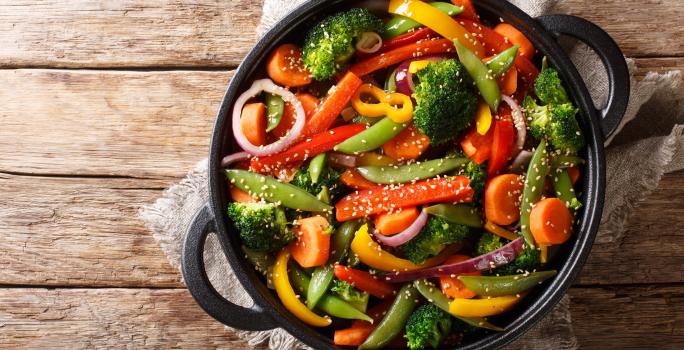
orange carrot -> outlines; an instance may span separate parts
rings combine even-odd
[[[489,220],[487,220],[484,226],[484,229],[488,232],[508,240],[512,241],[518,238],[516,234],[501,227]]]
[[[385,144],[383,146],[383,150],[386,155],[398,161],[410,160],[414,160],[420,157],[430,144],[429,138],[423,134],[414,126],[410,125],[400,133]]]
[[[440,286],[443,293],[451,298],[469,299],[475,297],[476,293],[466,288],[464,284],[458,279],[458,276],[479,276],[482,274],[479,271],[475,272],[463,273],[450,276],[440,277]],[[471,257],[464,255],[454,255],[445,261],[445,264],[449,264],[461,262],[470,259]]]
[[[358,88],[360,87],[363,82],[359,77],[350,71],[348,71],[333,89],[333,92],[326,97],[316,111],[308,121],[301,138],[305,138],[312,135],[318,134],[328,129],[337,118],[349,102]]]
[[[293,44],[283,44],[274,50],[268,59],[266,67],[268,76],[276,83],[288,87],[296,87],[306,85],[310,83],[312,79],[310,72],[304,66],[302,58],[302,52],[300,48]]]
[[[281,121],[276,128],[271,131],[271,134],[278,138],[283,138],[295,123],[295,112],[294,108],[290,103],[286,103]],[[304,93],[298,93],[294,95],[302,103],[306,116],[308,122],[318,106],[320,102],[317,98],[310,94]]]
[[[581,174],[578,166],[573,166],[566,169],[573,185],[578,181]]]
[[[518,73],[516,67],[511,67],[510,69],[497,79],[498,84],[500,87],[502,94],[507,95],[513,95],[517,91],[518,85]]]
[[[462,18],[471,19],[469,20],[479,21],[479,17],[473,4],[471,0],[450,0],[455,5],[463,7],[463,12],[456,17]]]
[[[339,180],[347,186],[356,190],[362,190],[374,188],[378,186],[378,184],[372,182],[364,178],[357,170],[351,168],[346,170],[341,176]]]
[[[229,190],[231,197],[234,202],[251,203],[257,202],[257,200],[251,196],[246,192],[236,187],[231,185],[229,188]]]
[[[504,174],[492,178],[486,186],[484,203],[486,219],[496,224],[501,225],[509,225],[519,220],[520,212],[520,198],[523,188],[523,182],[520,176],[513,174]]]
[[[406,208],[403,208],[398,211],[378,215],[375,219],[375,228],[382,234],[386,236],[393,235],[403,231],[413,223],[419,215],[419,210],[415,207],[410,207]]]
[[[296,237],[296,241],[290,244],[290,247],[292,256],[299,265],[306,268],[309,267],[320,266],[326,263],[329,255],[330,247],[330,235],[327,231],[329,224],[327,220],[319,215],[307,218],[297,220],[298,227],[294,229]]]
[[[570,211],[560,199],[556,198],[546,198],[535,204],[530,213],[530,229],[536,242],[541,245],[548,245],[561,244],[568,240],[572,233],[572,215]]]
[[[333,339],[335,345],[346,346],[358,346],[362,344],[375,329],[378,326],[368,323],[369,322],[359,323],[360,324],[355,323],[349,328],[345,329],[335,330]]]
[[[525,57],[532,59],[535,53],[535,49],[533,45],[526,37],[526,36],[513,26],[507,23],[499,23],[493,30],[498,33],[504,37],[510,42],[515,45],[516,44],[520,46],[520,53]]]
[[[249,142],[256,146],[261,146],[266,144],[266,107],[264,103],[252,103],[244,105],[241,116],[241,126],[242,130]]]

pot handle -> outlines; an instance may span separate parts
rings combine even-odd
[[[255,303],[252,308],[247,308],[233,304],[218,293],[211,284],[205,270],[203,253],[206,240],[209,233],[214,231],[215,225],[214,217],[208,204],[199,210],[193,219],[185,238],[182,255],[182,273],[188,289],[195,300],[205,312],[217,320],[231,327],[251,331],[256,331],[272,329],[277,327],[273,320]]]
[[[605,139],[609,138],[617,129],[624,115],[629,101],[630,89],[630,76],[626,61],[622,52],[614,40],[602,29],[593,23],[582,18],[568,15],[549,15],[536,18],[545,28],[557,36],[566,35],[573,37],[585,43],[595,51],[602,61],[608,74],[609,88],[608,103],[603,110],[598,111],[602,117],[600,123],[603,135]]]

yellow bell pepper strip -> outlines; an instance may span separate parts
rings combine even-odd
[[[427,65],[434,61],[426,60],[420,60],[418,61],[412,61],[409,65],[408,72],[412,74],[416,74],[419,71],[427,67]]]
[[[541,245],[540,243],[540,261],[542,264],[546,264],[548,261],[548,245]]]
[[[396,123],[403,123],[408,121],[412,118],[413,112],[413,104],[409,96],[399,93],[388,93],[381,89],[371,84],[363,84],[356,92],[352,99],[352,107],[360,114],[369,117],[377,117],[386,116]],[[379,102],[377,103],[367,103],[362,100],[362,95],[370,95]],[[399,109],[395,106],[401,106]]]
[[[505,296],[479,299],[454,299],[449,305],[449,313],[457,317],[487,317],[500,314],[510,310],[522,299],[523,295],[513,295],[509,296]]]
[[[482,101],[480,101],[478,107],[476,115],[476,128],[477,132],[481,135],[485,135],[489,130],[492,124],[493,117],[490,109],[488,105]]]
[[[332,320],[328,317],[324,317],[320,316],[308,309],[306,305],[299,300],[289,280],[287,267],[291,254],[287,247],[278,253],[273,270],[273,284],[276,290],[278,296],[285,307],[299,319],[311,326],[318,327],[325,327],[331,324]]]
[[[407,17],[426,26],[446,38],[452,40],[457,40],[462,43],[479,57],[483,59],[485,52],[484,46],[469,32],[455,20],[447,14],[428,4],[417,0],[390,0],[388,12]]]
[[[449,247],[445,249],[442,253],[432,258],[428,259],[422,264],[416,264],[408,260],[400,258],[382,249],[382,247],[372,239],[368,231],[368,225],[366,224],[360,227],[351,243],[351,249],[359,259],[362,262],[370,267],[388,272],[395,271],[413,271],[438,265],[455,252],[454,250]]]
[[[484,227],[485,230],[493,234],[508,240],[514,240],[519,237],[514,233],[508,230],[507,230],[502,227],[497,225],[491,221],[487,220]]]
[[[396,160],[390,157],[373,152],[367,152],[358,156],[357,163],[358,166],[387,166],[396,164]]]

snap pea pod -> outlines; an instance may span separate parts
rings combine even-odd
[[[386,116],[369,128],[355,135],[336,146],[334,150],[349,154],[357,154],[373,150],[380,147],[402,131],[408,125],[404,123],[397,123]]]
[[[395,68],[387,77],[384,86],[384,90],[390,92],[396,92],[397,89],[395,77],[397,72],[398,68]]]
[[[501,99],[501,92],[495,77],[489,73],[489,68],[480,60],[481,59],[457,40],[454,40],[454,44],[456,48],[459,59],[475,83],[483,99],[489,106],[492,111],[496,112]]]
[[[409,317],[419,303],[420,299],[420,295],[416,289],[412,284],[406,284],[401,288],[389,309],[381,321],[375,329],[359,347],[358,350],[369,349],[379,349],[384,347],[388,344],[401,333]]]
[[[499,276],[459,276],[458,279],[471,291],[481,296],[494,297],[520,294],[534,287],[547,279],[556,275],[556,270],[542,271],[519,275]]]
[[[443,294],[439,288],[426,280],[416,280],[414,285],[420,294],[426,299],[444,311],[449,312],[449,305],[451,301]],[[488,322],[485,318],[479,317],[470,317],[452,316],[472,326],[497,331],[504,331],[504,329]]]
[[[309,174],[313,183],[316,184],[325,166],[326,160],[326,153],[321,153],[312,159],[309,165]]]
[[[558,155],[552,158],[552,167],[556,169],[572,167],[577,165],[584,164],[585,160],[581,157],[568,155]]]
[[[524,186],[520,207],[520,215],[521,233],[530,248],[536,248],[535,242],[530,229],[530,213],[533,205],[539,201],[543,192],[544,184],[549,168],[548,153],[546,147],[546,139],[542,140],[534,152],[527,171]]]
[[[317,212],[332,212],[331,206],[322,202],[312,195],[296,186],[291,184],[282,182],[272,177],[266,176],[243,170],[233,169],[228,169],[225,174],[231,184],[248,193],[252,196],[260,198],[270,202],[282,205],[289,208]]]
[[[359,225],[359,221],[353,220],[342,223],[335,233],[332,237],[331,248],[331,253],[327,264],[321,267],[317,267],[312,274],[308,290],[306,296],[306,304],[311,309],[316,306],[320,299],[326,292],[334,277],[333,265],[345,257],[349,249],[349,246]]]
[[[340,318],[347,319],[357,319],[373,323],[373,319],[342,299],[330,294],[324,294],[317,304],[317,308],[329,315]],[[301,269],[298,266],[290,265],[290,278],[296,291],[306,294],[310,283],[310,277]]]
[[[265,98],[267,109],[267,125],[266,132],[269,132],[276,128],[280,123],[281,120],[284,113],[284,103],[283,99],[279,96],[274,94],[266,93]]]
[[[489,69],[494,78],[498,78],[510,69],[513,64],[517,54],[519,46],[515,45],[498,54],[486,63],[487,68]]]
[[[356,124],[366,124],[373,125],[377,123],[383,119],[384,118],[372,117],[361,116],[357,116],[353,118],[352,122]]]
[[[358,167],[357,170],[364,178],[378,184],[390,184],[407,183],[413,181],[431,178],[458,168],[468,164],[468,159],[464,158],[443,158],[423,162],[400,166],[370,166]]]
[[[566,169],[556,169],[552,174],[552,180],[555,192],[559,199],[561,199],[568,209],[570,209],[573,213],[581,207],[581,203],[576,197],[572,181]]]
[[[418,27],[422,26],[420,23],[404,16],[396,15],[386,23],[386,28],[385,39],[389,39],[398,36]],[[431,2],[430,5],[451,16],[457,15],[463,12],[463,8],[446,2]]]
[[[440,217],[450,222],[464,225],[475,228],[482,228],[483,226],[482,218],[477,209],[470,205],[466,204],[437,204],[424,209],[428,214]]]

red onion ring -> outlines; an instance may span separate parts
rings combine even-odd
[[[512,262],[524,249],[524,239],[520,237],[504,246],[491,252],[465,261],[414,271],[409,271],[389,273],[383,274],[382,278],[387,281],[395,283],[411,281],[419,279],[448,276],[455,274],[489,270]]]
[[[520,174],[526,171],[528,165],[531,160],[533,153],[526,150],[522,150],[513,160],[509,168],[512,172]]]
[[[406,60],[399,64],[397,68],[395,76],[395,80],[397,88],[397,92],[410,96],[412,95],[415,90],[413,80],[413,75],[409,71],[410,62],[417,61],[427,60],[432,61],[438,61],[447,57],[444,55],[430,55],[432,56],[417,57]]]
[[[378,51],[382,47],[383,41],[379,34],[375,32],[363,32],[357,40],[355,46],[358,51],[368,54],[374,53]],[[374,44],[373,45],[369,47],[370,44]]]
[[[517,156],[523,148],[526,140],[527,132],[525,118],[522,110],[518,103],[512,98],[506,95],[502,95],[502,100],[507,103],[510,107],[512,111],[512,117],[516,131],[516,139],[514,144],[514,148],[512,154],[513,157]]]
[[[252,156],[248,153],[243,151],[244,152],[240,152],[225,156],[222,160],[221,163],[221,167],[225,168],[234,163],[237,162],[247,159],[248,159]]]
[[[338,152],[329,152],[327,154],[328,160],[332,165],[336,165],[340,167],[351,168],[358,166],[358,157]]]
[[[302,105],[292,92],[275,84],[269,79],[263,79],[254,81],[251,87],[238,97],[233,108],[232,123],[233,132],[236,142],[248,153],[255,156],[265,156],[277,153],[283,150],[296,141],[304,127],[305,121],[305,113]],[[281,139],[266,146],[256,146],[250,143],[242,131],[241,124],[241,116],[242,110],[246,102],[251,98],[263,91],[278,95],[282,97],[284,101],[291,104],[295,108],[296,119],[294,124],[286,136]]]
[[[397,247],[409,241],[419,234],[422,229],[425,225],[428,218],[428,214],[422,209],[421,212],[414,222],[407,228],[403,231],[399,233],[392,236],[385,236],[376,231],[374,233],[375,238],[381,243],[387,246],[393,247]]]

